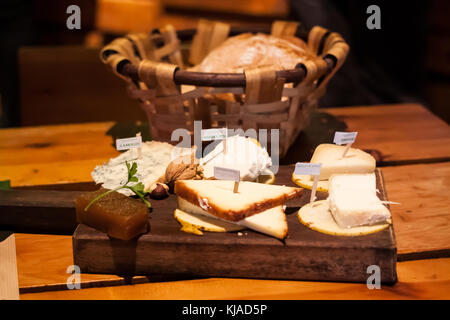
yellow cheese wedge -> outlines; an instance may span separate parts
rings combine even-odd
[[[281,206],[274,207],[262,212],[253,215],[237,222],[231,222],[225,221],[210,214],[198,206],[194,205],[180,197],[177,198],[179,208],[183,211],[196,215],[200,215],[226,222],[235,224],[242,227],[246,227],[253,230],[278,238],[283,239],[287,236],[288,226],[285,213]]]
[[[357,148],[350,148],[345,157],[343,159],[342,155],[345,149],[345,146],[340,146],[332,144],[320,144],[315,150],[310,162],[313,163],[321,163],[322,165],[320,173],[319,180],[327,180],[332,174],[353,173],[369,173],[374,172],[376,164],[376,160],[369,154]]]
[[[341,236],[358,236],[371,234],[386,229],[390,224],[390,220],[386,223],[369,226],[363,226],[348,228],[341,228],[335,221],[329,209],[328,202],[325,200],[321,200],[306,205],[301,208],[298,213],[298,218],[301,223],[313,230],[330,235]]]
[[[174,217],[182,226],[181,230],[186,232],[195,234],[199,235],[203,235],[202,231],[217,232],[232,232],[241,230],[246,229],[246,227],[226,222],[225,221],[202,215],[198,215],[186,212],[179,209],[174,210]]]
[[[309,175],[295,175],[293,172],[292,177],[292,181],[299,186],[306,189],[311,190],[312,190],[313,184],[313,180],[311,180],[311,176]],[[319,180],[317,186],[317,191],[324,192],[328,192],[328,180]]]
[[[239,182],[238,192],[233,192],[234,188],[234,181],[222,180],[177,180],[175,184],[174,191],[177,196],[201,208],[210,214],[228,221],[238,221],[255,214],[274,207],[283,205],[288,201],[295,198],[300,198],[303,189],[292,187],[276,185],[270,185],[245,181]],[[180,205],[178,208],[183,209]]]

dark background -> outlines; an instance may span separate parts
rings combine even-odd
[[[450,1],[356,1],[304,0],[260,0],[256,6],[255,1],[231,1],[225,2],[190,0],[183,1],[169,0],[159,0],[163,10],[159,18],[153,22],[156,27],[170,22],[178,29],[195,27],[199,18],[217,19],[235,25],[269,25],[276,19],[299,20],[307,30],[317,24],[342,34],[351,47],[350,53],[344,65],[330,82],[326,95],[320,101],[320,107],[336,107],[413,102],[421,103],[445,121],[449,122],[450,85]],[[0,5],[0,85],[1,127],[109,120],[145,120],[145,116],[135,101],[127,97],[124,83],[112,75],[98,58],[98,52],[103,44],[127,32],[126,28],[121,32],[102,29],[96,20],[99,13],[98,1],[90,0],[1,0]],[[72,4],[80,5],[82,25],[81,30],[67,30],[66,25],[66,8]],[[370,30],[365,26],[368,15],[365,10],[371,3],[381,7],[381,30]]]

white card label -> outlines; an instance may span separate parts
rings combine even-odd
[[[230,180],[239,182],[240,180],[240,171],[238,170],[221,167],[214,166],[214,176],[216,179],[223,180]]]
[[[322,164],[320,163],[303,163],[299,162],[297,163],[296,164],[294,174],[297,175],[316,175],[316,176],[320,175],[320,172]]]
[[[215,128],[211,129],[207,129],[201,130],[201,140],[204,141],[223,140],[227,138],[227,128]]]
[[[340,132],[336,131],[335,134],[333,142],[334,143],[338,145],[341,145],[354,143],[355,139],[356,141],[357,132]]]
[[[138,136],[134,137],[121,139],[117,139],[116,142],[116,149],[120,151],[121,150],[127,150],[133,148],[140,148],[142,144],[142,138],[141,136]]]

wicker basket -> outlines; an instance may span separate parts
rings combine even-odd
[[[327,83],[344,62],[349,48],[340,35],[317,26],[308,33],[299,31],[298,23],[279,21],[274,22],[271,28],[231,28],[226,24],[201,20],[196,30],[187,30],[177,31],[170,25],[148,34],[130,34],[122,38],[118,38],[102,49],[100,56],[103,62],[111,67],[114,73],[128,82],[128,92],[131,97],[137,99],[149,118],[152,139],[171,142],[172,131],[178,128],[186,128],[192,134],[194,130],[194,120],[202,120],[202,128],[225,127],[236,129],[279,129],[279,156],[283,157],[300,132],[308,123],[312,112],[317,106],[317,101],[325,92]],[[305,40],[309,48],[317,54],[317,58],[300,64],[291,70],[274,70],[269,67],[246,69],[244,73],[206,73],[185,71],[186,61],[192,64],[197,64],[213,49],[229,37],[243,32],[261,32],[276,35],[295,35]],[[268,146],[272,142],[268,136]]]

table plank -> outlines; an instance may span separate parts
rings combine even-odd
[[[389,200],[402,203],[398,205],[390,205],[393,218],[394,230],[397,242],[398,260],[424,258],[439,255],[450,256],[450,199],[449,195],[450,183],[450,162],[434,164],[424,164],[389,167],[382,168]]]
[[[67,281],[70,275],[67,272],[68,267],[73,265],[72,246],[71,236],[48,235],[28,234],[15,234],[16,240],[17,263],[20,292],[34,292],[52,290],[67,290]],[[116,275],[88,274],[81,274],[81,288],[96,286],[113,285],[121,285],[129,283],[140,283],[149,281],[147,277],[142,276],[130,278],[121,277]]]
[[[95,166],[102,163],[120,154],[113,146],[114,140],[112,134],[108,133],[115,124],[111,122],[61,125],[4,129],[0,130],[0,180],[11,179],[11,187],[52,184],[71,183],[93,181],[90,174]]]
[[[386,165],[448,160],[450,160],[450,128],[446,123],[419,104],[400,104],[395,106],[390,105],[371,107],[360,107],[338,108],[321,109],[345,122],[347,126],[347,131],[358,131],[359,133],[353,147],[376,150],[380,153],[382,162]]]
[[[427,299],[450,299],[450,275],[448,271],[450,264],[450,258],[429,260],[400,262],[397,267],[399,280],[394,286],[383,286],[378,290],[369,290],[365,284],[345,283],[259,280],[247,279],[227,279],[217,278],[131,285],[102,288],[91,288],[83,290],[73,290],[57,291],[28,294],[21,294],[20,298],[24,300],[31,299],[164,299],[237,299],[281,299],[285,300],[294,299]]]

